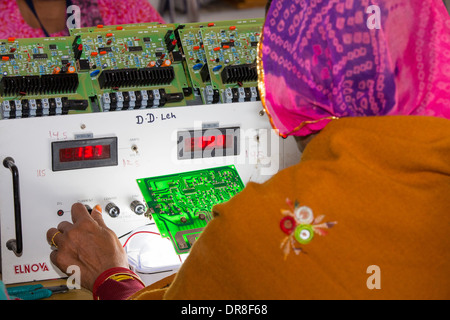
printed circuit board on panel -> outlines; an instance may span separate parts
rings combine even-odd
[[[260,39],[261,26],[255,25],[237,25],[239,26],[219,27],[212,27],[201,30],[206,58],[208,62],[209,74],[213,89],[218,89],[223,103],[255,101],[259,98],[257,88],[257,72],[256,68],[257,46]]]
[[[225,21],[191,24],[179,26],[176,30],[184,52],[187,70],[192,81],[192,85],[195,90],[199,90],[204,104],[212,104],[222,102],[239,102],[238,89],[236,88],[242,87],[247,88],[254,87],[253,94],[253,98],[248,96],[246,101],[259,100],[259,94],[255,92],[257,85],[253,65],[256,69],[255,58],[256,60],[256,49],[249,46],[241,45],[241,39],[248,39],[253,40],[253,43],[259,40],[263,19],[250,19],[248,20]],[[232,79],[227,73],[234,72],[229,68],[242,64],[244,60],[253,66],[247,70],[251,76],[242,76]],[[234,88],[235,100],[225,99],[224,93],[228,87]],[[226,81],[220,81],[223,71]],[[215,81],[211,83],[211,74]],[[241,97],[241,102],[243,102],[245,97]],[[232,55],[226,55],[229,51]],[[227,85],[233,81],[233,85]],[[214,39],[210,38],[212,35]]]
[[[162,236],[169,238],[172,242],[175,250],[178,254],[187,253],[201,233],[206,225],[212,218],[212,209],[215,204],[223,203],[242,190],[244,186],[238,173],[234,166],[224,166],[215,168],[148,178],[138,179],[137,182],[146,202],[150,212]]]
[[[181,107],[190,105],[260,101],[256,79],[256,50],[264,19],[249,19],[228,21],[165,24],[149,23],[108,26],[97,26],[70,30],[70,36],[60,37],[21,39],[11,38],[0,40],[0,119],[8,119],[99,112],[168,107]]]
[[[83,50],[80,55],[80,71],[89,71],[93,80],[93,84],[99,98],[102,111],[109,111],[167,106],[185,106],[186,102],[183,90],[189,87],[184,70],[181,57],[176,43],[166,42],[166,34],[173,31],[173,27],[151,26],[145,29],[120,30],[115,32],[107,31],[82,34],[76,36],[82,45]]]
[[[84,112],[93,112],[93,106],[88,97],[93,96],[95,92],[88,74],[78,74],[72,48],[72,38],[67,37],[59,38],[10,39],[0,40],[0,70],[1,74],[0,87],[2,114],[3,118],[14,118],[55,115]]]

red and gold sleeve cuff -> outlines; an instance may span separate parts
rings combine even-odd
[[[145,285],[139,277],[129,269],[120,267],[109,269],[102,273],[95,281],[93,289],[93,300],[124,300],[145,287]]]

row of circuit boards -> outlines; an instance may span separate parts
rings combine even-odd
[[[215,204],[223,203],[245,188],[235,166],[220,167],[195,171],[142,179],[138,179],[137,182],[146,202],[150,212],[162,236],[171,240],[175,250],[179,254],[187,253],[201,233],[206,225],[212,218],[212,209]]]
[[[71,36],[66,37],[21,39],[11,38],[0,40],[0,92],[1,118],[6,119],[68,114],[115,111],[133,109],[254,101],[258,100],[256,63],[257,47],[264,19],[241,20],[180,24],[160,24],[152,23],[71,29]]]

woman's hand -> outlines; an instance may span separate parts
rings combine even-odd
[[[71,207],[71,212],[73,224],[66,221],[60,223],[57,228],[52,228],[47,231],[47,239],[50,244],[56,247],[49,256],[51,260],[61,271],[65,272],[69,266],[74,265],[79,266],[81,273],[80,278],[82,286],[92,291],[94,283],[98,276],[103,272],[114,267],[123,267],[128,268],[127,256],[115,233],[106,226],[103,220],[101,212],[101,207],[97,205],[90,214],[82,203],[76,203]]]

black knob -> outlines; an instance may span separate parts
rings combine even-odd
[[[120,210],[118,206],[117,206],[113,203],[111,202],[107,204],[105,208],[106,212],[112,217],[114,218],[118,216],[120,214]]]
[[[85,205],[85,207],[89,213],[90,215],[92,213],[92,209],[89,205]]]

